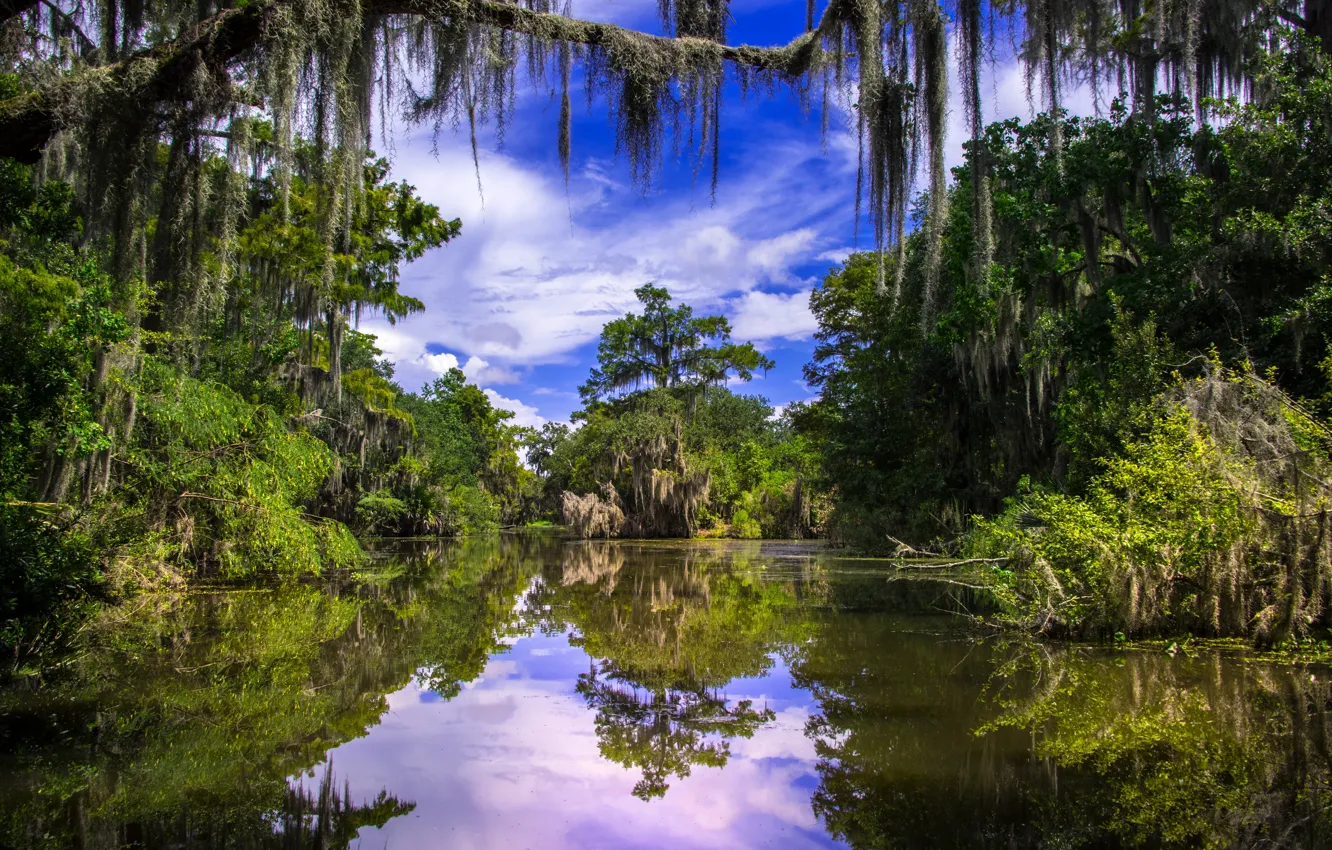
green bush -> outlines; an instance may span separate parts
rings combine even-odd
[[[1176,405],[1156,421],[1145,437],[1128,444],[1121,455],[1109,458],[1081,497],[1030,487],[993,520],[977,519],[966,546],[973,557],[1007,559],[991,571],[996,586],[1023,622],[1047,632],[1106,637],[1117,632],[1136,634],[1189,631],[1220,633],[1242,632],[1247,625],[1224,607],[1251,608],[1234,588],[1265,568],[1260,539],[1262,530],[1247,507],[1242,485],[1253,478],[1243,462],[1223,449],[1185,407]]]
[[[10,649],[16,662],[40,651],[60,648],[75,632],[103,592],[102,563],[89,539],[71,522],[32,506],[0,503],[0,645]]]
[[[452,489],[448,495],[446,512],[450,533],[464,535],[497,531],[501,524],[501,509],[497,501],[492,495],[477,487],[469,486],[459,486]]]
[[[356,515],[363,528],[372,533],[391,533],[397,529],[408,510],[408,504],[381,490],[362,495],[356,506]]]
[[[164,364],[148,362],[140,391],[143,423],[135,449],[129,454],[130,486],[149,519],[150,530],[166,541],[168,558],[232,580],[270,571],[288,576],[319,573],[325,566],[348,567],[360,558],[360,548],[344,526],[305,511],[334,469],[334,456],[326,445],[304,431],[292,430],[267,406],[250,404],[229,388],[180,375]]]

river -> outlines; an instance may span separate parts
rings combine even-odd
[[[1041,644],[988,633],[957,612],[985,615],[986,599],[947,581],[903,580],[886,563],[845,558],[814,543],[570,541],[553,534],[519,534],[454,542],[385,544],[364,573],[305,584],[145,596],[108,612],[91,625],[81,654],[53,672],[0,690],[0,843],[16,847],[184,847],[541,848],[1329,846],[1329,679],[1326,668],[1264,661],[1240,650],[1118,649]]]

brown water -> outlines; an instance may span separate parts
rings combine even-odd
[[[372,573],[329,583],[143,599],[96,624],[85,653],[60,674],[0,691],[0,843],[18,847],[358,847],[362,848],[1328,846],[1329,694],[1326,670],[1258,662],[1239,654],[1134,652],[1036,645],[978,635],[950,610],[981,611],[986,601],[943,583],[902,581],[883,563],[838,558],[814,544],[573,542],[550,535],[521,535],[443,544],[402,544],[380,554]]]

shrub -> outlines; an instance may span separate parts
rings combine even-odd
[[[1146,435],[1127,443],[1120,453],[1104,460],[1082,497],[1030,488],[994,520],[978,519],[966,545],[971,556],[1001,560],[993,569],[993,580],[1020,622],[1041,632],[1103,637],[1119,632],[1136,635],[1185,632],[1221,636],[1251,636],[1266,644],[1301,636],[1324,620],[1331,550],[1325,450],[1300,449],[1318,425],[1271,385],[1252,375],[1218,374],[1184,382],[1161,396]]]

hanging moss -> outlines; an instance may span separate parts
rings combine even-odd
[[[648,190],[667,151],[686,155],[717,191],[723,88],[730,81],[748,90],[788,87],[806,102],[818,98],[826,127],[830,103],[853,100],[860,155],[856,213],[867,213],[881,258],[891,248],[895,301],[901,299],[907,211],[922,163],[928,189],[919,313],[922,330],[931,325],[949,195],[944,158],[950,25],[957,37],[970,145],[971,275],[987,298],[993,258],[1006,238],[993,227],[993,164],[985,149],[980,84],[987,46],[1004,27],[1017,33],[1031,84],[1055,115],[1068,80],[1088,80],[1098,98],[1104,88],[1125,88],[1142,119],[1154,121],[1157,87],[1204,97],[1243,87],[1245,67],[1279,20],[1318,35],[1331,15],[1287,1],[1274,6],[1253,0],[1024,0],[1020,3],[836,0],[808,8],[806,31],[782,47],[726,45],[727,0],[659,0],[666,38],[576,19],[560,0],[264,0],[224,9],[180,1],[104,0],[88,5],[19,4],[11,13],[31,26],[6,41],[6,65],[20,71],[21,93],[0,102],[0,152],[37,161],[47,177],[70,179],[86,197],[89,239],[104,247],[120,280],[147,280],[157,295],[140,320],[150,348],[187,361],[198,356],[199,327],[223,310],[230,276],[253,273],[276,305],[291,306],[313,352],[316,327],[326,336],[331,398],[342,397],[341,348],[351,315],[329,292],[345,283],[338,268],[366,190],[362,172],[376,104],[384,128],[390,111],[405,103],[411,120],[467,130],[477,157],[479,128],[492,121],[501,141],[510,121],[521,72],[538,89],[551,84],[560,101],[556,146],[566,182],[573,154],[571,85],[580,74],[591,98],[604,96],[631,178]],[[291,223],[298,139],[313,145],[314,225],[322,263],[295,276],[276,257],[255,259],[242,270],[237,253],[245,212],[240,163],[248,161],[253,177],[270,176],[281,201],[276,222]],[[1041,308],[1039,300],[1002,297],[998,325],[956,349],[980,387],[1002,378],[1023,355],[1016,317]],[[1143,161],[1136,176],[1102,199],[1079,201],[1087,251],[1097,253],[1104,230],[1122,230],[1118,208],[1137,202],[1157,241],[1169,240],[1169,227],[1145,180],[1153,162]],[[1054,119],[1046,143],[1057,162],[1064,145],[1064,125]],[[1038,379],[1026,395],[1040,407],[1046,388]],[[669,497],[687,504],[695,483]],[[110,371],[134,372],[133,358]],[[105,391],[103,405],[124,405]]]

